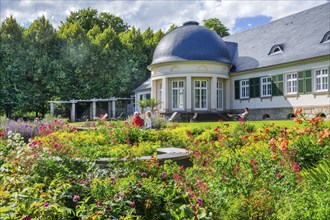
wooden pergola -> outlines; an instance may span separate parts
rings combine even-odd
[[[130,101],[131,104],[133,104],[133,98],[121,98],[111,97],[113,98],[103,99],[98,99],[80,100],[60,101],[49,101],[50,105],[50,113],[53,117],[54,115],[55,109],[54,104],[71,104],[71,110],[70,119],[73,123],[74,122],[76,121],[76,104],[80,102],[84,102],[91,103],[90,106],[90,117],[93,121],[97,119],[96,112],[96,103],[99,102],[107,102],[108,104],[108,108],[107,113],[110,118],[115,118],[116,116],[116,102],[119,101]]]

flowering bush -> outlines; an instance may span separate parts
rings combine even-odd
[[[19,133],[9,132],[8,138],[0,142],[2,162],[0,172],[0,215],[2,219],[268,219],[328,219],[330,215],[329,206],[329,192],[330,186],[329,159],[330,147],[329,128],[319,118],[307,119],[298,115],[304,113],[297,111],[298,126],[287,127],[279,126],[274,123],[264,124],[258,128],[251,122],[218,123],[216,127],[180,125],[169,126],[160,130],[142,130],[131,127],[127,122],[107,122],[83,131],[77,131],[66,125],[53,124],[44,128],[42,134],[31,139],[26,144]],[[170,160],[160,163],[155,154],[156,148],[169,146],[185,148],[191,151],[190,159],[193,165],[189,167],[183,167]],[[95,163],[98,157],[111,157],[106,169],[102,169]],[[134,158],[143,155],[153,155],[150,160],[141,161]]]

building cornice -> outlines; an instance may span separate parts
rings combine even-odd
[[[156,64],[154,64],[147,66],[148,70],[152,71],[152,69],[166,66],[188,64],[209,64],[223,66],[230,68],[231,66],[230,64],[213,61],[203,60],[189,60],[187,61],[178,61],[168,62]]]

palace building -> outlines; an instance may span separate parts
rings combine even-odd
[[[191,115],[224,115],[229,112],[241,112],[247,106],[250,110],[249,118],[253,120],[266,119],[283,119],[290,118],[295,108],[302,108],[308,117],[322,116],[330,120],[330,3],[327,3],[249,30],[222,38],[214,32],[193,21],[188,22],[166,34],[161,40],[155,49],[152,63],[147,67],[151,72],[151,78],[134,90],[135,94],[135,100],[152,98],[161,101],[157,109],[160,113],[171,114],[175,112]],[[135,109],[139,111],[139,105]]]

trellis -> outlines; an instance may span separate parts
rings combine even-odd
[[[77,121],[76,120],[76,104],[80,102],[85,102],[90,103],[90,119],[95,120],[97,119],[96,112],[96,103],[99,102],[107,102],[108,104],[107,115],[108,113],[109,118],[116,118],[116,102],[119,101],[129,101],[132,105],[133,107],[133,98],[123,98],[111,97],[113,98],[103,99],[98,99],[80,100],[60,101],[49,101],[50,105],[50,113],[53,117],[54,116],[55,108],[54,104],[71,104],[70,115],[70,120],[73,122]]]

